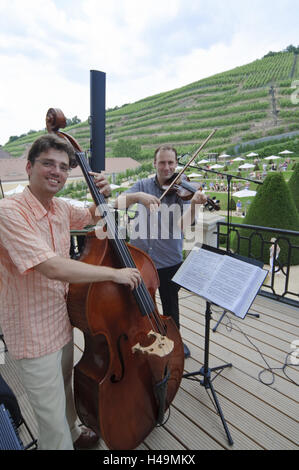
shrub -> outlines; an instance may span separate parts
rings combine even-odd
[[[296,207],[299,213],[299,163],[294,164],[294,170],[288,183],[289,188],[295,203]]]
[[[262,186],[260,186],[243,222],[244,224],[298,231],[299,223],[299,216],[289,188],[284,179],[282,173],[272,173],[267,176]],[[242,228],[238,230],[241,237],[250,237],[251,243],[250,253],[248,253],[248,240],[240,240],[240,246],[239,253],[245,256],[249,256],[258,259],[262,259],[267,265],[269,262],[269,244],[262,245],[261,237],[250,229]],[[278,233],[274,232],[263,232],[263,239],[269,242],[272,237],[278,238],[278,242],[281,249],[279,258],[283,265],[287,263],[288,244],[283,238],[279,239]],[[290,260],[291,264],[299,264],[299,254],[298,250],[293,250]],[[232,242],[232,249],[237,250],[237,236],[235,236]],[[291,244],[298,244],[298,237],[290,237]]]

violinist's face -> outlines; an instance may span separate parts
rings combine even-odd
[[[167,182],[168,179],[174,174],[176,167],[178,163],[175,153],[171,150],[160,150],[156,156],[154,163],[156,169],[158,181],[162,185]]]

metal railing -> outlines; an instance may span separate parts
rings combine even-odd
[[[225,248],[238,254],[259,260],[265,260],[266,253],[269,259],[269,250],[272,243],[269,239],[269,233],[277,239],[274,245],[274,259],[273,268],[270,267],[268,275],[259,293],[263,295],[294,306],[299,307],[299,264],[296,266],[291,263],[291,260],[297,252],[299,260],[299,231],[295,231],[251,225],[222,222],[217,222],[217,247],[222,247],[225,241]],[[258,255],[252,252],[253,241],[255,237],[259,237],[259,243],[260,251]],[[282,244],[284,248],[283,264],[279,256],[276,258],[278,251],[278,246]],[[236,237],[233,244],[233,250],[230,248],[233,237]],[[222,226],[226,226],[226,232],[221,231]],[[248,235],[244,235],[244,229],[245,229]],[[242,243],[242,253],[239,252]]]
[[[269,233],[276,238],[274,253],[274,258],[273,269],[267,265],[264,268],[269,269],[269,273],[259,293],[263,295],[299,308],[299,231],[295,231],[251,225],[222,222],[217,222],[217,249],[222,247],[226,250],[233,251],[244,256],[262,261],[269,257],[269,249],[272,243],[269,239]],[[78,259],[84,245],[84,236],[86,231],[72,233],[72,239],[71,256]],[[133,214],[129,217],[128,211],[119,211],[115,210],[115,217],[118,225],[124,229],[122,236],[125,240],[129,241],[128,223]],[[260,253],[257,255],[252,253],[252,249],[253,241],[255,237],[259,238]],[[278,249],[276,245],[283,245],[284,257],[283,255],[283,263],[280,256],[276,257]],[[294,265],[291,261],[296,251],[298,261],[298,265]],[[234,242],[233,250],[231,248],[233,236],[237,238]],[[249,235],[244,235],[245,228]],[[240,253],[241,242],[242,244],[242,252]]]

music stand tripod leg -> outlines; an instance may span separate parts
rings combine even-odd
[[[222,320],[226,314],[227,312],[228,311],[224,310],[221,316],[215,326],[212,331],[215,332],[217,329]]]
[[[227,312],[227,310],[224,310],[221,316],[216,324],[212,330],[213,332],[217,332],[216,331],[218,327],[222,321]],[[253,313],[249,312],[246,314],[248,315],[256,318],[260,318],[260,315],[258,314]]]
[[[211,378],[211,372],[222,370],[228,367],[232,367],[231,363],[211,368],[209,368],[209,350],[210,328],[210,323],[211,313],[210,304],[207,300],[206,304],[205,321],[205,341],[204,362],[204,366],[198,371],[193,372],[184,374],[182,378],[191,378],[197,375],[202,375],[204,379],[198,382],[205,387],[206,391],[209,388],[211,391],[215,406],[221,419],[224,428],[226,433],[229,444],[233,446],[233,441],[231,436],[227,425],[220,405],[218,400],[217,395],[213,386]]]

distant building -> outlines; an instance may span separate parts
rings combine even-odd
[[[0,147],[0,159],[6,158],[4,159],[6,159],[10,158],[10,154],[9,153],[5,151]]]

